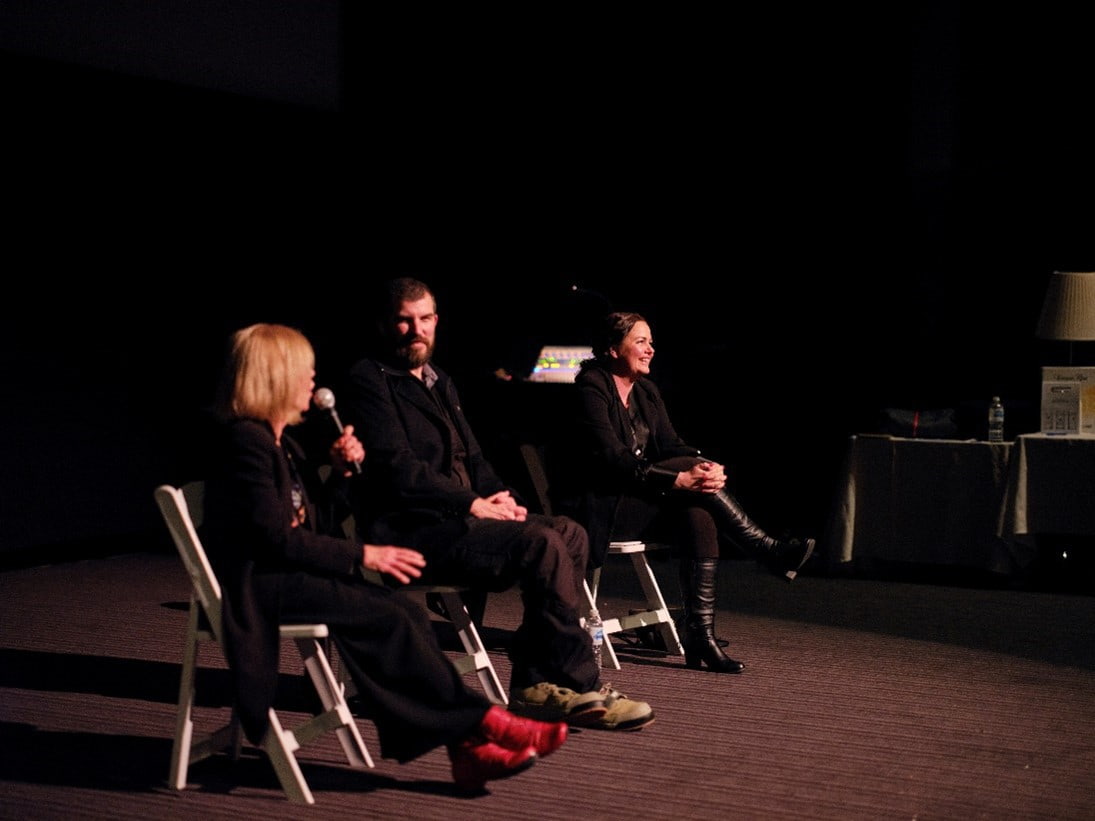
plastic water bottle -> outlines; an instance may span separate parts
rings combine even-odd
[[[1004,425],[1005,411],[1001,400],[999,396],[993,396],[988,412],[988,442],[1004,442]]]
[[[593,656],[599,670],[602,665],[602,650],[604,639],[603,623],[596,607],[592,607],[586,621],[586,628],[590,635],[592,643]]]

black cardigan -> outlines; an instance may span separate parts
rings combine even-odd
[[[657,386],[650,378],[642,377],[633,386],[629,401],[650,429],[649,438],[641,457],[632,450],[632,428],[626,410],[621,402],[611,373],[593,359],[584,363],[576,379],[579,401],[580,433],[581,475],[585,488],[580,515],[589,533],[591,545],[591,559],[599,566],[603,561],[614,524],[616,510],[621,497],[627,495],[651,497],[670,491],[678,471],[660,468],[657,463],[669,458],[700,455],[700,451],[683,441],[673,426]]]
[[[226,423],[220,431],[217,454],[206,482],[202,539],[221,586],[223,599],[224,650],[231,671],[242,726],[249,740],[259,744],[266,729],[268,710],[273,703],[279,670],[280,589],[287,574],[301,571],[316,575],[354,576],[363,559],[362,545],[327,533],[332,525],[313,501],[325,497],[315,467],[308,465],[304,451],[285,433],[281,438],[293,461],[306,495],[307,524],[293,528],[292,475],[285,451],[276,444],[272,430],[266,423],[241,419]]]
[[[452,429],[421,381],[409,372],[377,360],[364,359],[352,367],[345,390],[344,417],[366,447],[365,492],[358,497],[358,524],[373,542],[414,544],[414,534],[423,527],[450,529],[453,539],[463,533],[473,500],[509,489],[487,460],[461,408],[461,401],[453,381],[441,369],[431,365],[438,378],[435,388],[451,411],[452,419],[466,453],[464,462],[472,487],[464,487],[450,472],[454,442]]]

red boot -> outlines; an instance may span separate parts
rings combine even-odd
[[[520,750],[530,747],[534,748],[539,757],[545,757],[559,748],[566,740],[569,728],[565,722],[544,722],[518,716],[498,705],[492,705],[488,710],[479,728],[479,733],[487,740],[507,749]]]
[[[507,778],[522,772],[532,766],[537,758],[536,750],[530,746],[521,750],[507,749],[491,742],[485,742],[473,735],[464,741],[449,746],[448,751],[451,762],[453,779],[459,788],[471,791],[481,791],[487,781]]]

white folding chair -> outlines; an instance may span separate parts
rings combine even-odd
[[[460,675],[476,673],[485,694],[489,700],[504,707],[508,705],[508,696],[502,685],[472,617],[467,608],[462,595],[468,588],[457,586],[418,584],[408,584],[398,588],[399,592],[429,594],[437,594],[443,603],[448,616],[464,648],[464,653],[451,660]],[[378,574],[364,569],[363,575],[370,580],[383,584]]]
[[[461,675],[476,672],[485,695],[491,701],[504,707],[508,705],[508,696],[501,683],[474,621],[467,608],[462,595],[469,589],[461,586],[410,584],[399,586],[397,590],[408,593],[435,594],[439,596],[464,648],[464,653],[453,660],[454,666]],[[341,529],[348,538],[359,539],[355,517],[349,514],[341,521]],[[362,575],[372,582],[383,585],[384,581],[378,572],[362,568]],[[322,465],[319,470],[320,478],[325,481],[330,471],[329,465]],[[343,681],[352,693],[353,687],[352,682]]]
[[[649,627],[657,629],[668,652],[683,656],[684,652],[675,624],[646,555],[648,551],[668,546],[640,541],[614,541],[609,544],[605,561],[614,556],[626,555],[630,558],[646,600],[646,609],[633,610],[618,616],[606,615],[603,606],[597,608],[602,618],[605,639],[602,649],[603,661],[615,669],[620,669],[620,663],[609,639],[612,634]],[[603,567],[593,569],[591,585],[585,583],[585,592],[588,606],[592,608],[596,604]]]
[[[648,551],[669,546],[632,540],[610,542],[605,561],[614,556],[626,555],[630,558],[646,601],[646,608],[618,615],[606,614],[604,606],[596,606],[603,622],[604,642],[602,646],[602,663],[620,670],[620,664],[610,638],[613,634],[648,627],[657,629],[669,653],[683,656],[684,652],[675,624],[646,555]],[[543,512],[550,515],[552,510],[548,478],[540,447],[531,443],[521,443],[520,450]],[[596,604],[603,569],[599,567],[592,571],[592,586],[584,581],[584,590],[587,608],[592,609]]]
[[[473,672],[477,674],[485,694],[491,701],[504,707],[508,705],[508,695],[503,687],[462,596],[467,588],[455,586],[431,585],[412,585],[409,589],[438,594],[464,648],[464,654],[453,660],[454,667],[463,675]]]
[[[184,789],[189,765],[226,750],[238,757],[243,735],[235,711],[227,725],[196,739],[194,733],[195,676],[199,647],[204,642],[212,642],[223,648],[222,603],[221,589],[195,528],[201,522],[203,483],[193,482],[182,489],[163,484],[153,494],[190,578],[192,589],[179,695],[176,728],[168,781],[171,789]],[[336,679],[324,648],[329,633],[325,624],[293,624],[280,626],[280,637],[293,640],[300,652],[305,667],[323,707],[321,712],[293,729],[284,729],[273,707],[269,712],[269,728],[261,746],[273,765],[282,788],[291,802],[314,804],[314,798],[296,759],[296,750],[325,733],[335,731],[351,768],[371,769],[374,765],[346,701],[344,688]]]

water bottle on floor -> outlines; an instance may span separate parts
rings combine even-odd
[[[599,670],[602,665],[602,650],[604,638],[603,624],[597,608],[593,607],[590,611],[589,615],[586,620],[586,628],[590,635],[591,639],[594,659]]]

